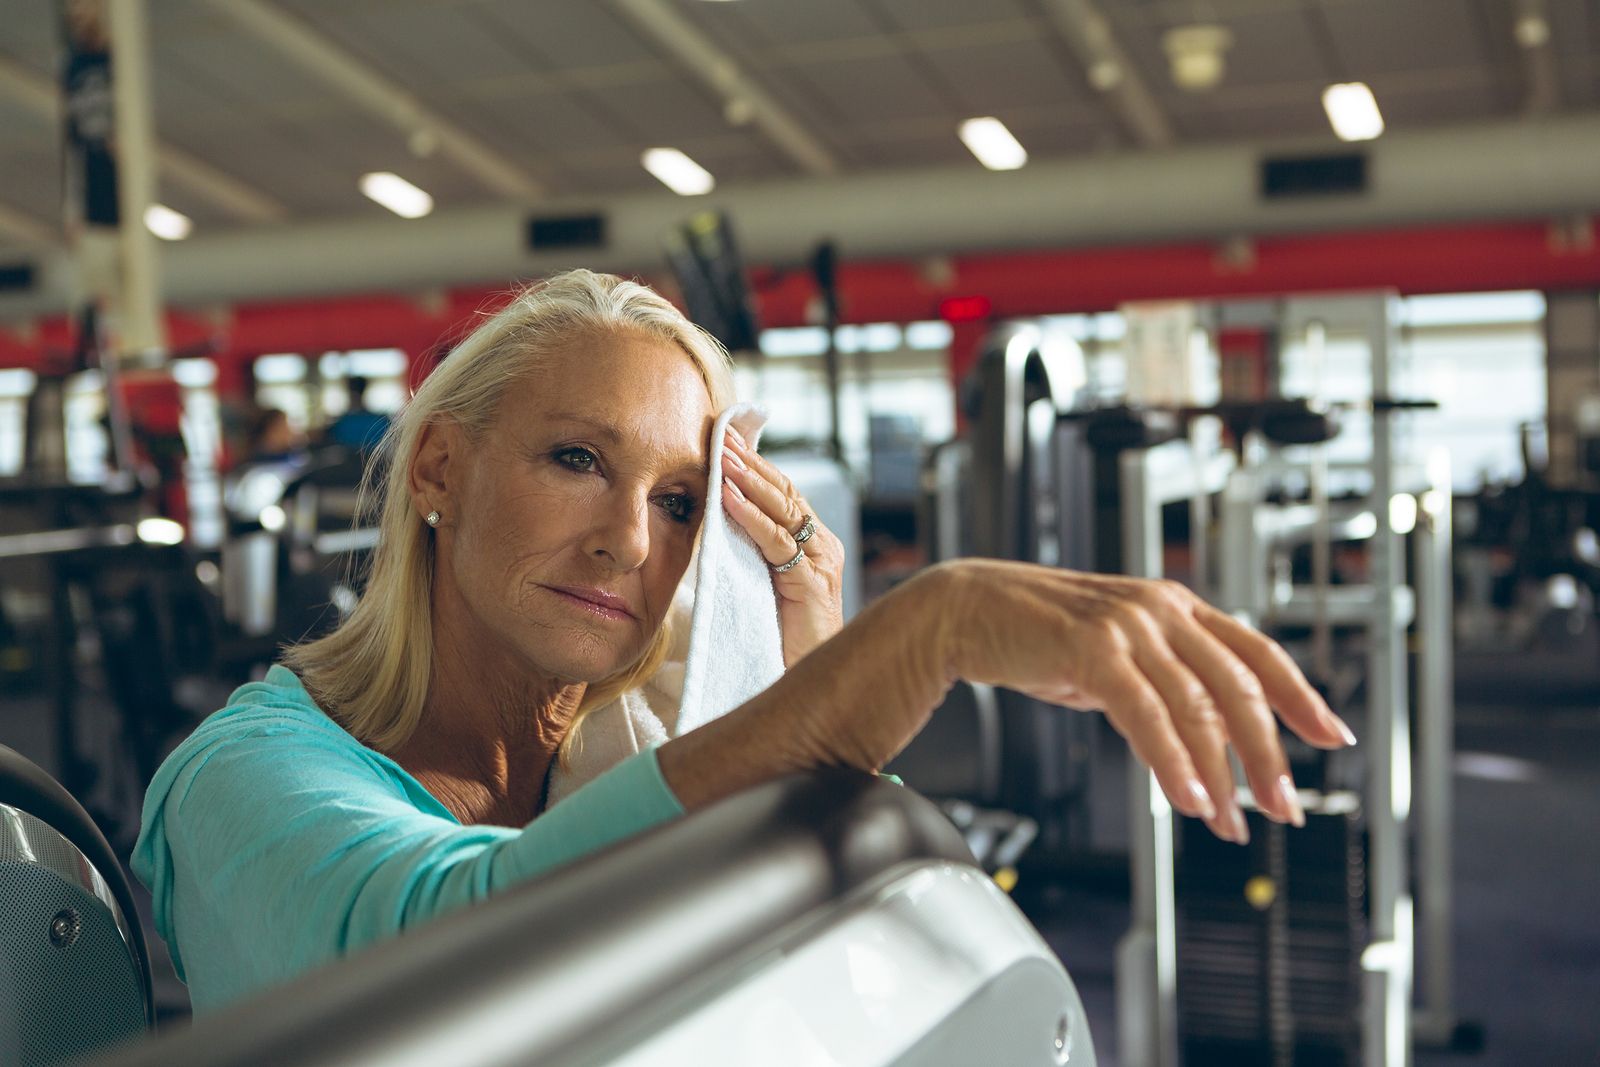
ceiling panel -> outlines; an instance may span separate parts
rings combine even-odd
[[[43,225],[55,225],[61,220],[61,161],[58,153],[46,145],[25,149],[8,149],[0,159],[0,203],[32,216]]]
[[[604,107],[643,133],[648,140],[640,149],[659,144],[674,144],[684,139],[721,134],[728,126],[719,109],[699,87],[680,80],[663,80],[654,82],[621,85],[594,91],[592,95]]]
[[[203,32],[195,36],[170,28],[158,20],[152,28],[152,64],[158,67],[176,63],[206,78],[209,85],[233,94],[235,98],[267,111],[321,110],[333,95],[325,82],[309,74],[258,40],[238,32]]]
[[[35,0],[0,0],[0,54],[16,61],[38,73],[54,77],[58,68],[57,58],[60,53],[60,39],[54,15],[54,5]]]
[[[344,6],[311,0],[293,0],[302,15],[335,42],[396,81],[419,90],[472,78],[495,78],[519,73],[528,67],[527,59],[517,54],[495,30],[502,27],[470,6],[406,5],[378,8],[360,4]]]
[[[1600,103],[1596,80],[1600,75],[1600,6],[1583,0],[1550,0],[1547,10],[1551,31],[1551,45],[1557,56],[1564,100],[1570,105],[1591,106]]]
[[[1502,88],[1496,80],[1480,68],[1463,68],[1447,79],[1442,71],[1435,78],[1421,78],[1407,74],[1373,77],[1371,86],[1384,117],[1387,128],[1399,130],[1421,128],[1480,118],[1503,109]]]
[[[760,41],[771,44],[827,41],[845,38],[876,36],[882,31],[860,0],[806,0],[802,2],[786,2],[782,0],[767,0],[761,3],[700,4],[691,9],[695,17],[737,39]]]
[[[889,18],[897,28],[910,30],[964,26],[1026,17],[1033,13],[1018,0],[984,0],[980,4],[968,0],[865,0],[870,6]]]
[[[560,193],[590,189],[596,195],[658,188],[637,162],[642,148],[674,144],[700,159],[724,185],[799,174],[801,170],[756,126],[730,127],[721,100],[667,52],[644,38],[607,0],[261,0],[278,4]],[[1089,90],[1040,0],[751,0],[739,3],[664,0],[756,79],[775,101],[835,152],[847,171],[942,164],[976,165],[954,134],[960,119],[990,112],[1003,118],[1036,158],[1071,156],[1127,143],[1104,101]],[[1514,115],[1523,75],[1510,33],[1508,0],[1098,0],[1139,72],[1150,83],[1183,143],[1328,134],[1319,94],[1334,76],[1371,82],[1392,129]],[[445,155],[417,158],[394,128],[255,38],[206,0],[156,0],[150,4],[156,126],[161,137],[284,203],[294,215],[374,211],[354,187],[364,169],[392,168],[429,190],[443,206],[489,198],[481,182]],[[54,218],[59,130],[0,96],[0,199]],[[1594,0],[1546,0],[1566,108],[1600,106],[1600,8]],[[1235,33],[1225,80],[1216,91],[1191,95],[1172,86],[1160,37],[1174,25],[1203,18],[1219,20]],[[60,61],[52,1],[0,0],[0,55],[52,79]],[[208,226],[220,221],[213,207],[179,187],[162,194]]]
[[[1042,40],[1018,43],[979,45],[965,48],[936,50],[926,53],[926,59],[972,115],[994,114],[1012,108],[1082,102],[1085,98],[1080,82],[1069,74],[1060,55]]]
[[[812,91],[833,113],[846,118],[848,122],[869,121],[948,113],[949,109],[940,96],[937,88],[903,56],[895,55],[872,60],[851,60],[811,63],[803,66],[803,73]]]
[[[1369,0],[1323,5],[1324,17],[1349,76],[1364,81],[1385,73],[1420,71],[1435,67],[1450,68],[1489,62],[1475,0]],[[1509,19],[1503,33],[1510,40]]]
[[[552,68],[558,70],[591,66],[606,66],[661,58],[633,30],[597,0],[487,0],[481,6],[493,20],[512,29],[520,40],[532,45]]]
[[[492,100],[478,102],[475,107],[487,127],[495,131],[492,141],[514,143],[523,151],[560,154],[573,148],[600,150],[629,150],[635,143],[629,133],[631,125],[613,117],[608,109],[586,102],[581,96],[549,95],[532,101]]]
[[[1256,141],[1295,137],[1333,136],[1320,102],[1320,87],[1308,84],[1298,88],[1287,85],[1282,92],[1257,91],[1251,94],[1250,105],[1221,109],[1193,106],[1175,108],[1172,115],[1180,137],[1192,140],[1243,140]]]

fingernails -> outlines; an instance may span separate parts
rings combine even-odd
[[[724,450],[723,454],[724,458],[734,466],[741,470],[748,470],[747,465],[737,453],[730,450]]]
[[[1357,737],[1346,723],[1336,715],[1330,712],[1328,717],[1339,733],[1347,746],[1355,746],[1358,742]]]
[[[1241,845],[1249,844],[1250,836],[1247,823],[1239,806],[1230,800],[1225,806],[1220,816],[1207,824],[1221,839]]]
[[[1216,814],[1216,807],[1209,793],[1201,782],[1196,778],[1190,778],[1185,785],[1190,807],[1186,814],[1206,820],[1214,819]]]
[[[727,429],[727,435],[733,442],[741,448],[748,447],[746,441],[738,431],[730,425]]]
[[[1297,791],[1291,778],[1287,775],[1281,775],[1276,781],[1275,788],[1281,802],[1281,806],[1290,823],[1297,827],[1303,827],[1305,823],[1305,816],[1298,797]]]
[[[1189,781],[1183,783],[1189,805],[1184,814],[1202,819],[1214,819],[1216,815],[1216,806],[1211,801],[1211,797],[1198,777],[1190,777]]]
[[[746,498],[738,485],[731,480],[725,479],[722,484],[735,498],[745,502]]]

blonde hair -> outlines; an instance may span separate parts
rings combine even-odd
[[[482,440],[509,385],[537,371],[575,335],[634,331],[675,345],[689,357],[701,374],[717,412],[733,401],[732,367],[726,352],[714,338],[687,320],[670,302],[640,283],[579,268],[517,290],[510,302],[462,340],[418,389],[387,430],[368,469],[361,496],[378,512],[379,541],[370,564],[365,591],[349,617],[327,636],[286,649],[283,658],[325,710],[357,738],[380,751],[394,751],[416,730],[432,678],[433,633],[431,604],[435,556],[434,532],[415,514],[408,472],[426,426],[451,420],[461,425],[471,440]],[[563,759],[584,715],[646,681],[661,667],[671,636],[664,622],[638,659],[611,676],[589,685],[560,751]]]

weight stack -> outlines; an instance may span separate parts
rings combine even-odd
[[[1355,793],[1302,794],[1307,825],[1298,831],[1269,821],[1257,811],[1246,810],[1252,843],[1245,848],[1216,839],[1198,820],[1183,819],[1176,877],[1179,1033],[1184,1067],[1357,1067],[1361,1062],[1362,952],[1367,942],[1364,838],[1359,799]]]

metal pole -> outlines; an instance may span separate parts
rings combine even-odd
[[[112,49],[121,257],[118,339],[120,357],[159,360],[166,350],[156,239],[143,224],[145,210],[155,202],[157,164],[152,105],[147,12],[145,0],[116,0],[106,4],[107,25]]]
[[[1176,1067],[1178,1060],[1177,1017],[1176,920],[1172,810],[1149,768],[1130,753],[1128,777],[1130,812],[1131,923],[1117,950],[1116,987],[1120,1060],[1127,1067]],[[1158,578],[1162,575],[1161,499],[1151,482],[1148,450],[1130,450],[1119,457],[1124,572],[1134,576]]]
[[[1370,861],[1368,889],[1372,943],[1362,958],[1367,977],[1365,1060],[1369,1067],[1403,1067],[1410,1062],[1411,904],[1408,891],[1406,827],[1410,808],[1411,772],[1405,620],[1400,613],[1400,588],[1406,583],[1402,540],[1392,521],[1391,504],[1397,489],[1393,410],[1375,402],[1372,415],[1372,505],[1379,520],[1371,551],[1372,612],[1369,631],[1368,680],[1369,700],[1367,802]],[[1394,317],[1389,312],[1389,297],[1379,297],[1369,325],[1373,398],[1378,401],[1390,398]]]
[[[1447,1043],[1453,1038],[1457,1020],[1453,1004],[1453,800],[1451,755],[1454,743],[1452,543],[1452,484],[1447,453],[1440,450],[1429,460],[1430,488],[1423,494],[1416,535],[1414,563],[1417,605],[1418,663],[1418,841],[1420,925],[1418,929],[1417,967],[1423,1005],[1414,1022],[1414,1032],[1429,1043]]]

